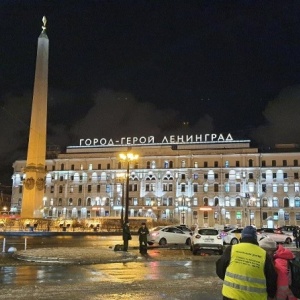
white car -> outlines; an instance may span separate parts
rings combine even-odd
[[[269,237],[277,243],[284,243],[288,244],[292,243],[293,238],[291,235],[284,233],[281,230],[277,229],[267,228],[263,228],[259,230],[258,231],[258,240],[260,240],[266,237]]]
[[[224,243],[227,244],[232,244],[230,245],[238,244],[240,241],[241,237],[241,233],[243,229],[244,228],[234,228],[222,233]]]
[[[182,230],[175,226],[167,226],[163,227],[159,226],[150,230],[149,234],[147,238],[147,241],[149,245],[157,244],[161,245],[172,244],[183,244],[190,245],[191,241],[191,234]]]
[[[217,251],[220,255],[222,254],[224,249],[222,237],[221,236],[219,230],[218,230],[214,228],[201,228],[197,227],[194,231],[193,236],[192,234],[191,246],[190,248],[194,255],[196,255],[199,251],[204,250],[212,250]]]

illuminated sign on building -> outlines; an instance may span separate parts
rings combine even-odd
[[[79,144],[80,147],[109,146],[113,146],[120,145],[118,146],[127,145],[140,145],[163,144],[176,144],[199,143],[217,143],[232,142],[234,141],[231,134],[223,135],[225,134],[217,134],[213,133],[211,134],[187,135],[176,135],[164,136],[161,141],[156,141],[154,136],[130,137],[123,137],[118,140],[102,138],[84,139],[80,139]]]

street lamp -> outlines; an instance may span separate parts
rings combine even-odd
[[[126,182],[126,188],[125,207],[125,218],[124,222],[127,223],[128,221],[129,200],[129,172],[130,162],[137,160],[139,156],[131,153],[125,153],[127,154],[122,153],[120,154],[119,155],[120,159],[126,162],[127,163]]]
[[[122,173],[121,174],[117,174],[117,180],[118,178],[121,184],[122,190],[121,207],[121,226],[123,226],[124,220],[124,196],[125,198],[124,193],[124,187],[125,181],[124,183],[126,175]]]

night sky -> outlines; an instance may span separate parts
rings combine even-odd
[[[300,105],[300,1],[246,1],[138,0],[134,1],[124,0],[99,1],[95,0],[46,0],[0,0],[0,123],[1,127],[0,136],[0,183],[10,184],[13,162],[18,159],[26,159],[36,55],[37,40],[41,30],[43,15],[47,17],[47,34],[50,40],[48,118],[48,145],[59,145],[63,149],[69,145],[79,145],[79,138],[113,138],[154,135],[159,136],[177,134],[231,133],[234,139],[250,139],[255,146],[272,147],[277,143],[300,143],[300,128],[298,124]]]

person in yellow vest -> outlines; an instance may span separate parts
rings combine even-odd
[[[255,228],[251,226],[246,226],[241,233],[241,243],[227,247],[221,257],[216,263],[216,272],[219,278],[223,280],[222,294],[224,300],[267,300],[274,299],[277,288],[276,284],[277,276],[271,256],[263,249],[259,245],[257,239],[257,233]]]

